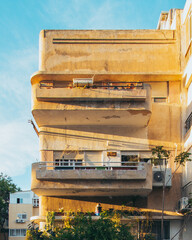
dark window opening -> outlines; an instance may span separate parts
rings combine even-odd
[[[23,199],[21,198],[17,198],[17,204],[19,204],[23,203]]]
[[[140,230],[141,228],[144,233],[151,233],[153,236],[155,240],[161,240],[161,221],[153,221],[152,224],[146,224],[142,222],[142,224],[140,221]],[[164,239],[170,239],[170,222],[168,221],[164,221]]]
[[[121,158],[121,165],[123,166],[127,166],[135,164],[132,162],[138,162],[139,158],[138,160],[138,155],[122,155]]]
[[[154,100],[154,102],[161,103],[167,102],[166,101],[167,99],[162,97],[160,98],[155,97]]]
[[[189,130],[192,125],[192,111],[185,122],[185,126],[186,132]]]
[[[150,158],[140,158],[140,162],[145,162],[146,163],[150,161],[152,159]]]

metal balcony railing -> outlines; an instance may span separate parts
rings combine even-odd
[[[144,163],[142,162],[116,162],[111,162],[107,161],[103,162],[87,162],[82,160],[84,159],[58,159],[54,161],[39,162],[39,169],[52,170],[104,170],[108,171],[117,170],[144,170],[145,168]]]
[[[78,85],[78,82],[76,85],[72,85],[74,84],[70,82],[59,82],[59,83],[55,81],[41,81],[39,85],[40,88],[75,88],[94,89],[99,89],[118,90],[128,90],[139,89],[143,89],[144,87],[144,86],[143,82],[97,82],[93,84],[82,84],[82,83]]]

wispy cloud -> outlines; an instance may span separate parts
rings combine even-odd
[[[138,5],[131,1],[123,0],[99,0],[95,1],[85,0],[66,0],[62,1],[58,0],[54,1],[49,0],[46,5],[44,4],[41,5],[43,17],[52,25],[54,24],[58,26],[58,23],[64,29],[131,29],[135,27],[135,23],[137,20],[137,16],[140,20],[142,16],[140,13],[141,9],[140,5],[140,0],[134,0],[138,2]],[[133,19],[133,15],[135,16]]]
[[[0,147],[1,145],[0,152],[0,172],[3,172],[11,176],[16,176],[24,173],[26,167],[30,165],[33,162],[35,162],[39,155],[38,150],[38,140],[30,125],[26,122],[14,120],[3,125],[0,129]]]
[[[1,88],[0,89],[0,108],[1,112],[0,119],[0,125],[3,120],[13,119],[14,117],[23,115],[30,114],[31,96],[30,98],[31,93],[30,76],[33,72],[37,70],[38,62],[38,49],[29,49],[17,50],[9,54],[5,55],[1,55],[1,59],[0,64],[1,64],[0,75]]]
[[[0,142],[0,172],[4,172],[11,176],[16,176],[23,173],[26,167],[30,165],[39,156],[38,149],[38,140],[32,128],[28,123],[28,119],[31,118],[31,94],[30,75],[37,69],[38,61],[38,53],[37,49],[27,48],[29,49],[17,50],[6,55],[1,54],[1,59],[0,80],[1,84],[0,93]]]

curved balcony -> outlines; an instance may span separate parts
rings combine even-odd
[[[151,114],[150,86],[148,84],[138,83],[138,85],[134,85],[122,83],[113,83],[113,86],[109,83],[101,85],[85,86],[80,88],[76,87],[54,87],[54,85],[44,84],[36,87],[34,93],[35,97],[33,97],[33,108],[32,112],[39,127],[44,126],[62,126],[93,125],[98,126],[96,125],[143,127],[147,127]]]
[[[32,166],[32,184],[31,188],[36,194],[46,196],[113,196],[134,195],[147,196],[151,192],[152,188],[152,169],[150,164],[144,163],[130,163],[127,165],[122,165],[120,162],[116,163],[114,162],[110,164],[108,163],[103,163],[101,166],[101,163],[87,163],[80,165],[64,165],[60,166],[52,162],[41,162],[39,163],[34,163]]]

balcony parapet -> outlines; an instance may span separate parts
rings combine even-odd
[[[63,88],[43,89],[37,88],[36,94],[37,100],[42,101],[53,101],[57,102],[64,101],[99,101],[107,100],[114,101],[126,101],[130,100],[139,101],[145,101],[146,97],[146,89],[119,90],[103,89],[87,89],[73,88],[69,89],[67,88]]]
[[[150,164],[146,163],[142,163],[143,165],[138,164],[138,169],[136,164],[132,170],[127,168],[131,166],[124,167],[125,170],[119,170],[123,168],[122,167],[119,162],[119,165],[112,163],[107,170],[98,170],[98,165],[94,165],[92,169],[60,170],[53,169],[54,165],[50,166],[51,170],[47,170],[46,165],[42,166],[41,163],[33,163],[32,166],[32,183],[31,188],[37,195],[42,196],[109,196],[130,196],[134,195],[143,196],[147,196],[152,190],[152,168]],[[100,165],[99,167],[104,167]]]
[[[55,162],[39,162],[38,168],[36,172],[36,176],[38,180],[72,180],[76,179],[87,180],[98,180],[102,179],[119,180],[146,180],[147,174],[147,163],[136,162],[129,162],[124,165],[119,162],[107,163],[109,162],[104,162],[102,167],[100,162],[94,162],[88,163],[84,162],[81,166],[77,165],[69,166],[55,164]]]
[[[61,101],[65,102],[66,101],[101,101],[105,100],[116,101],[126,101],[130,100],[141,101],[145,101],[147,96],[147,90],[143,88],[143,83],[129,83],[123,82],[119,83],[109,82],[107,83],[103,82],[99,84],[95,84],[90,86],[88,85],[83,85],[79,87],[78,86],[74,87],[69,83],[59,84],[59,88],[57,85],[58,83],[53,81],[49,82],[44,81],[40,83],[36,90],[36,97],[38,101],[55,101],[53,102]]]

